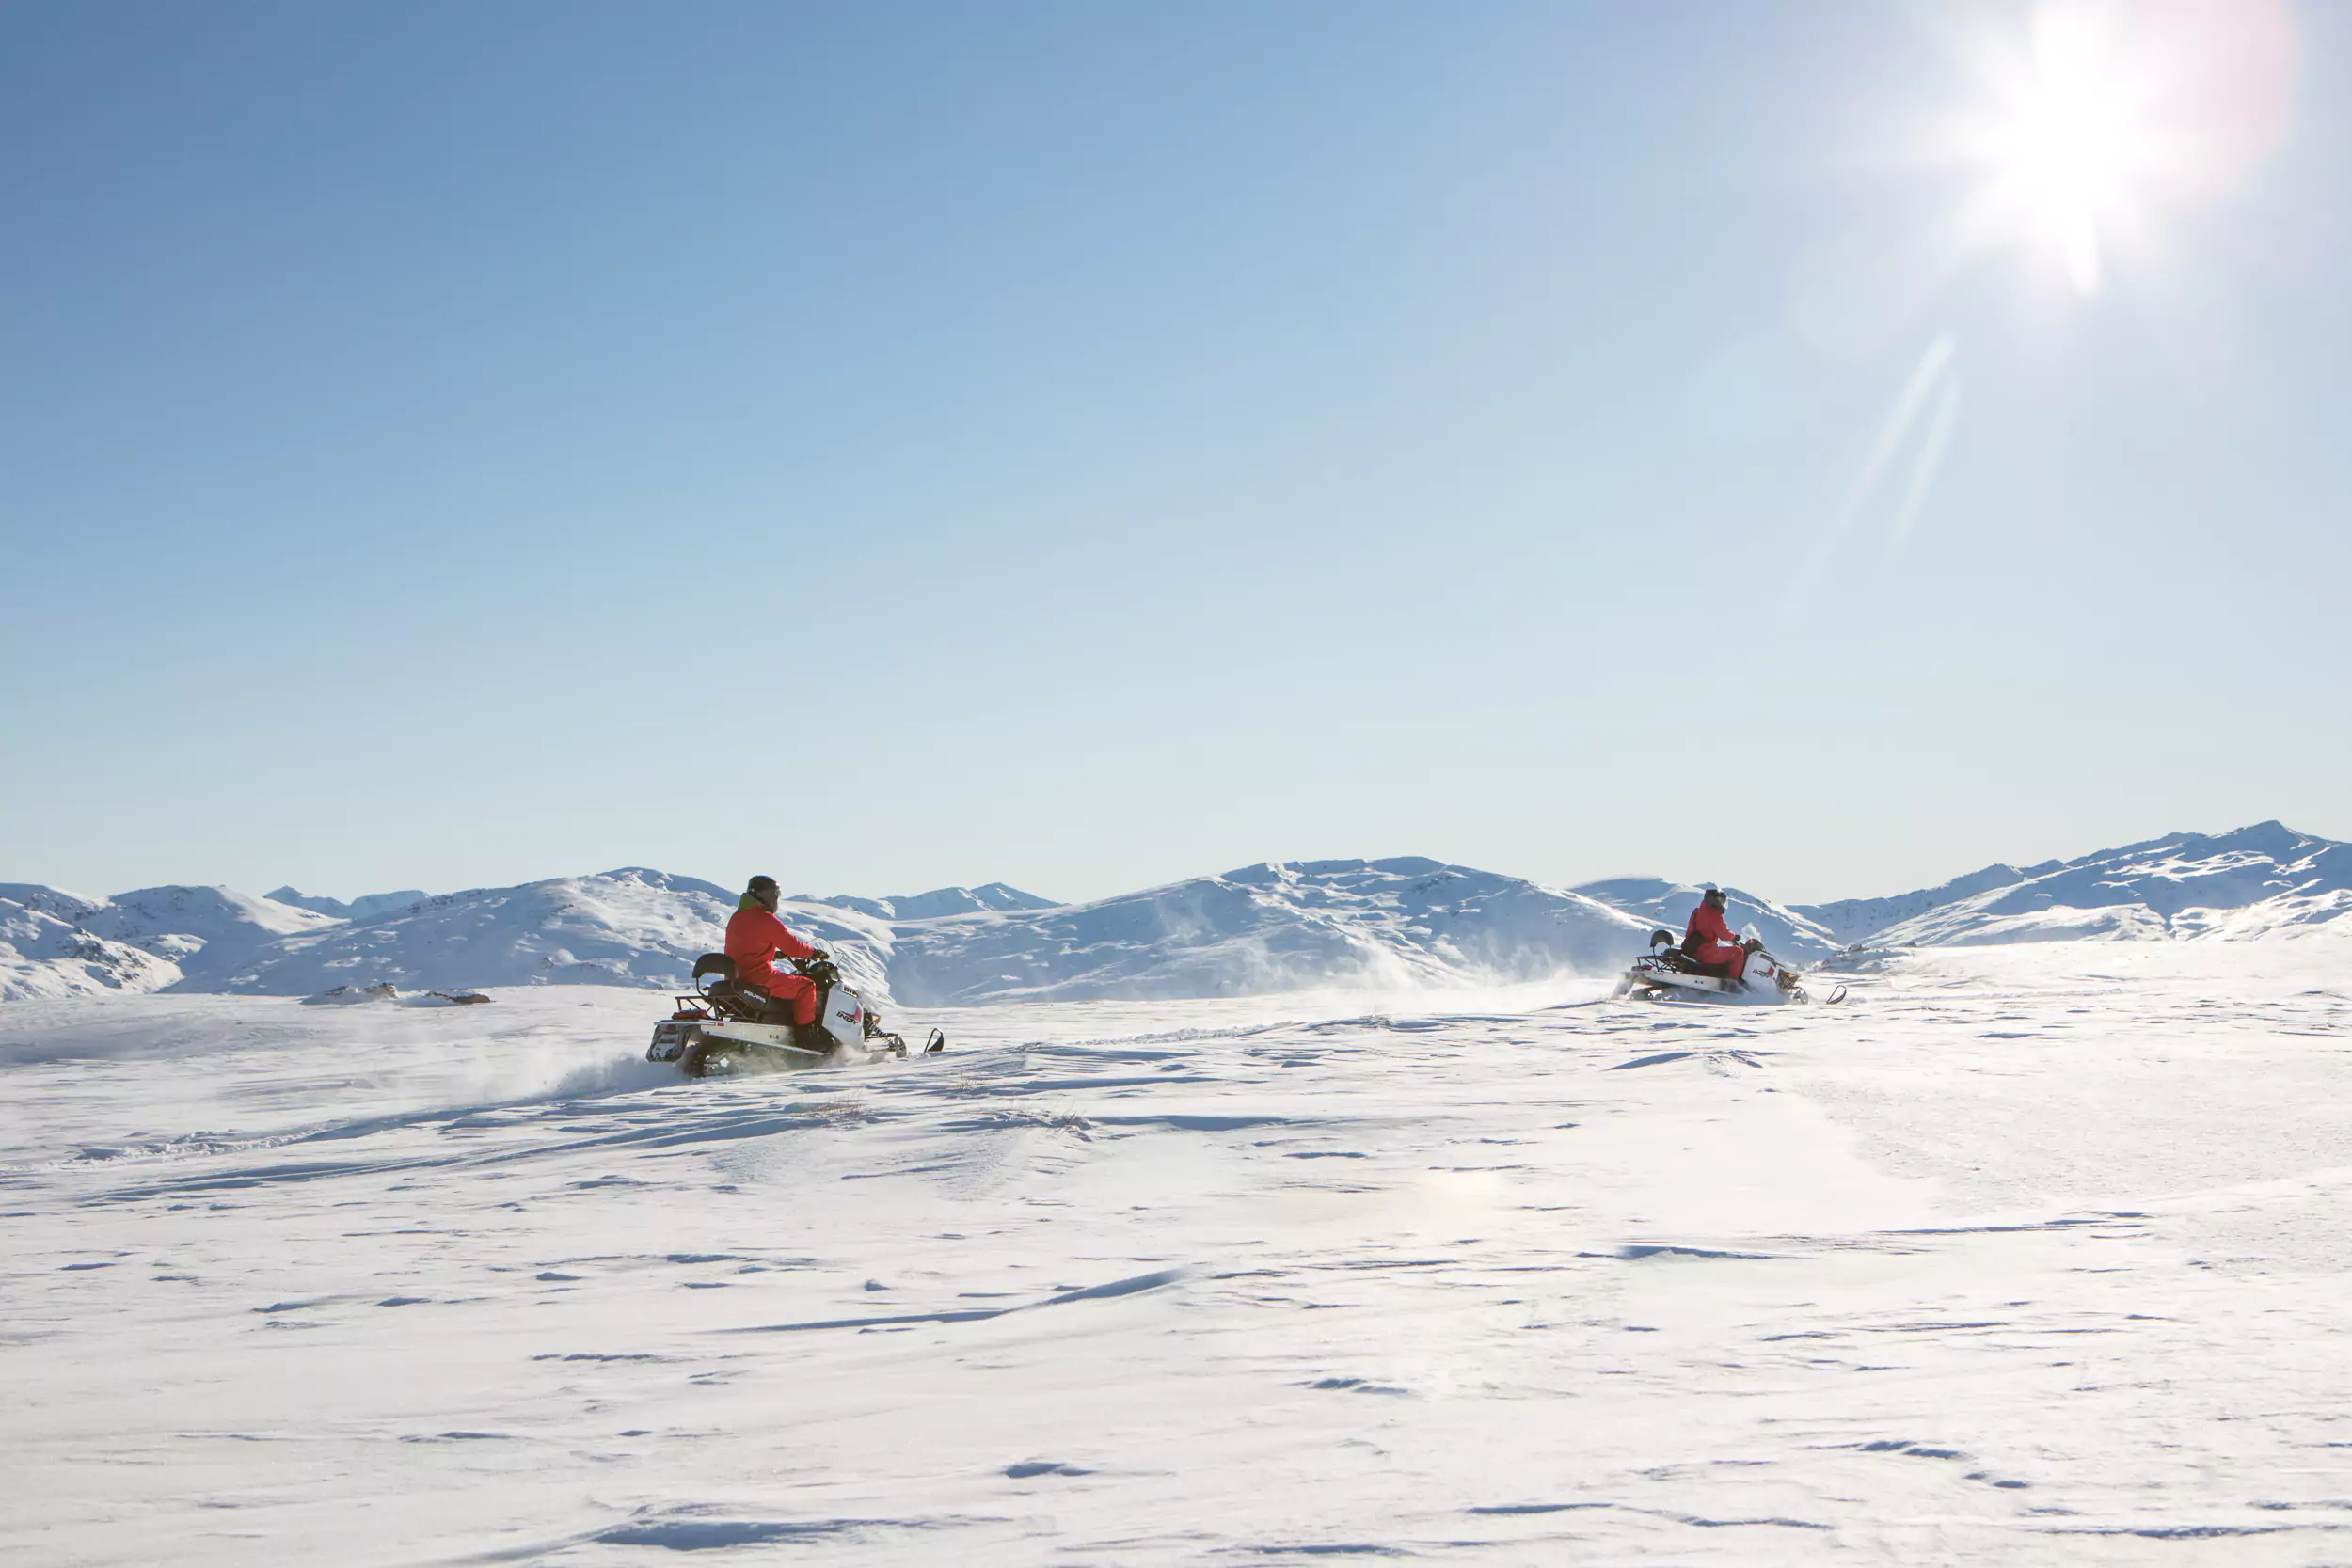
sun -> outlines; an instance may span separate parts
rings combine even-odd
[[[1989,151],[2003,199],[2029,239],[2054,249],[2077,293],[2097,293],[2103,281],[2102,231],[2119,222],[2160,176],[2161,139],[2148,120],[2146,94],[2135,80],[2128,54],[2117,48],[2096,13],[2049,8],[2035,16],[2030,61],[2012,85],[1990,136]]]
[[[2112,58],[2103,57],[2086,28],[2063,26],[2063,13],[2044,13],[2037,29],[2034,68],[2011,111],[1998,152],[2003,170],[2030,223],[2057,249],[2074,287],[2084,294],[2096,293],[2101,283],[2101,229],[2131,202],[2136,181],[2150,175],[2155,142],[2137,115],[2128,85]]]
[[[2279,0],[2042,0],[2001,46],[1969,49],[1988,91],[1966,133],[1967,152],[1982,178],[1975,207],[1981,239],[2022,245],[2056,261],[2078,295],[2100,293],[2120,241],[2153,242],[2159,229],[2226,188],[2280,141],[2296,55],[2291,22]]]

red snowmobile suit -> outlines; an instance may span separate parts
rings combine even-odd
[[[1736,981],[1741,978],[1746,958],[1745,950],[1732,932],[1723,912],[1703,899],[1690,917],[1681,949],[1711,973],[1720,973]]]
[[[804,975],[780,972],[772,966],[776,955],[798,958],[812,958],[817,950],[794,936],[751,895],[746,894],[725,930],[724,952],[737,965],[737,982],[790,1006],[794,1023],[814,1024],[818,1002],[815,984]]]

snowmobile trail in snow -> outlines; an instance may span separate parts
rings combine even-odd
[[[645,992],[550,987],[431,1015],[204,997],[23,1004],[0,1009],[0,1227],[8,1246],[0,1554],[13,1564],[661,1563],[682,1551],[818,1563],[1278,1561],[1336,1554],[1494,1562],[2309,1564],[2352,1558],[2352,1349],[2343,1238],[2352,1208],[2352,1001],[2342,945],[1954,950],[1886,961],[1863,1007],[1673,1007],[1593,1000],[1607,981],[1498,998],[1071,1004],[937,1012],[960,1051],[930,1062],[694,1084],[644,1062]]]

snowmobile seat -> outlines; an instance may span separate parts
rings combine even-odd
[[[707,953],[698,958],[691,974],[701,995],[723,1015],[740,1022],[761,1022],[772,1000],[738,983],[738,963],[723,953]]]

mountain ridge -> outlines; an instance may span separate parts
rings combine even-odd
[[[1020,1000],[1163,999],[1270,992],[1320,984],[1420,984],[1534,978],[1566,969],[1593,969],[1636,948],[1646,927],[1632,916],[1574,893],[1419,856],[1383,860],[1263,863],[1085,904],[911,923],[898,932],[889,973],[899,998],[918,1006]]]
[[[1603,971],[1638,950],[1651,927],[1679,928],[1700,886],[1661,878],[1613,878],[1565,888],[1421,857],[1262,863],[1079,904],[1057,904],[1000,882],[882,897],[797,895],[783,907],[787,924],[834,953],[855,985],[920,1006],[1022,1000],[1168,999],[1274,991],[1318,984],[1445,985]],[[100,899],[36,883],[0,883],[0,1000],[159,990],[296,995],[353,983],[418,988],[571,983],[683,987],[694,955],[717,947],[739,895],[711,881],[637,865],[599,873],[416,897],[417,889],[342,901],[257,897],[224,887],[161,886]],[[2217,834],[2177,833],[2027,867],[1997,863],[1934,887],[1876,898],[1792,906],[1730,887],[1733,923],[1801,964],[1846,946],[1949,945],[2065,940],[2252,940],[2352,927],[2352,847],[2266,821]]]
[[[2217,834],[2175,833],[2075,858],[2006,886],[1990,888],[1919,913],[1874,932],[1870,940],[1882,945],[1978,945],[2051,940],[2247,940],[2320,927],[2352,913],[2352,845],[2299,832],[2273,819]]]

